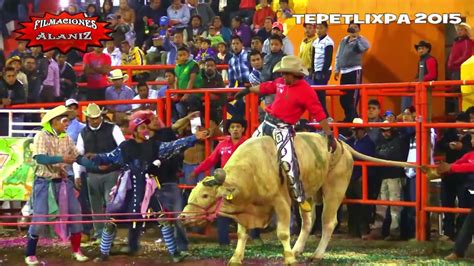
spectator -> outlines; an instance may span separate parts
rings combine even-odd
[[[255,50],[260,52],[261,53],[262,53],[263,47],[263,40],[258,36],[253,36],[251,40],[251,50]],[[263,58],[266,54],[262,54]]]
[[[279,35],[273,34],[269,39],[271,49],[269,54],[265,55],[263,65],[261,76],[261,81],[263,82],[267,81],[274,80],[279,77],[281,77],[281,73],[273,72],[274,66],[281,61],[285,54],[282,49],[283,45],[283,41]],[[269,102],[265,104],[270,104]]]
[[[232,18],[231,26],[232,30],[232,34],[235,36],[239,36],[242,41],[244,46],[246,47],[250,47],[251,37],[251,31],[248,25],[242,22],[242,18],[238,16]]]
[[[83,113],[86,117],[87,121],[86,126],[80,133],[78,137],[76,146],[80,155],[84,155],[90,153],[95,154],[111,152],[121,144],[125,139],[119,127],[116,125],[106,122],[103,117],[105,111],[95,104],[91,102]],[[120,166],[114,165],[110,165],[106,169],[95,171],[87,171],[87,183],[91,208],[93,214],[102,214],[105,212],[104,207],[109,196],[111,189],[116,183],[119,172]],[[76,186],[80,188],[82,184],[80,177],[80,167],[77,165],[73,165]],[[101,239],[102,232],[104,225],[103,223],[94,223],[95,239]],[[103,220],[103,216],[93,216],[93,220]]]
[[[469,116],[471,124],[473,121],[474,123],[474,106],[469,107],[466,111],[466,112]]]
[[[21,69],[21,60],[19,56],[15,56],[10,58],[6,61],[6,66],[9,66],[14,68],[17,73],[17,80],[21,82],[23,85],[25,89],[25,96],[27,96],[28,90],[27,91],[28,85],[28,79],[26,75]]]
[[[272,28],[274,21],[275,20],[271,17],[266,17],[264,21],[263,27],[262,27],[258,30],[256,35],[260,37],[263,41],[263,42],[268,39],[267,38],[271,36],[272,32]]]
[[[189,26],[186,29],[184,39],[185,43],[188,43],[188,46],[191,47],[193,43],[197,42],[197,38],[203,37],[207,35],[207,33],[204,26],[202,25],[202,21],[200,16],[198,15],[193,15],[191,18],[191,22]]]
[[[370,219],[370,209],[367,205],[357,204],[351,204],[347,206],[348,210],[348,227],[350,237],[363,238],[367,238],[370,233],[369,221]],[[352,128],[352,136],[346,141],[352,148],[360,153],[370,156],[374,156],[375,152],[375,145],[367,133],[367,128],[362,127],[358,128]],[[362,170],[360,166],[354,166],[350,183],[347,190],[346,195],[347,198],[356,199],[362,199]],[[355,118],[352,123],[357,124],[362,124],[363,120],[359,118]],[[369,171],[369,179],[373,178],[373,171]]]
[[[287,0],[280,0],[279,3],[279,8],[277,12],[276,13],[277,19],[283,19],[285,20],[292,17],[293,15],[293,11],[289,6],[289,1]]]
[[[196,57],[196,61],[201,65],[207,58],[215,58],[216,56],[214,51],[211,47],[211,41],[208,39],[202,39],[201,46],[198,53]]]
[[[73,4],[70,4],[67,8],[67,12],[71,14],[72,15],[79,13],[79,9],[77,5]]]
[[[105,94],[105,100],[132,100],[135,95],[134,91],[124,83],[128,78],[127,74],[123,75],[122,70],[116,69],[110,73],[110,77],[107,79],[113,84],[107,88]],[[132,104],[120,104],[116,105],[107,105],[107,110],[117,115],[117,112],[118,113],[124,113],[132,109]],[[119,116],[124,117],[120,114],[118,115]]]
[[[214,57],[207,57],[204,61],[204,68],[201,70],[201,74],[203,82],[202,88],[224,88],[225,86],[222,76],[218,73],[216,65],[216,61]],[[210,116],[212,120],[219,124],[222,119],[222,106],[226,103],[227,97],[227,93],[210,93],[210,101],[211,99],[210,106],[211,112]]]
[[[219,64],[228,64],[229,61],[232,56],[232,54],[231,53],[227,51],[227,44],[224,42],[220,42],[217,47],[218,52],[216,57],[218,65]]]
[[[27,41],[18,41],[18,44],[17,49],[11,52],[9,57],[11,58],[17,56],[21,58],[22,58],[26,55],[31,54],[31,50],[26,47],[27,43]]]
[[[12,67],[7,66],[3,71],[2,79],[1,77],[0,82],[0,98],[2,101],[0,107],[3,108],[11,104],[19,104],[26,103],[25,91],[22,83],[16,78],[17,74],[16,70]]]
[[[72,114],[72,118],[69,123],[69,125],[66,130],[67,135],[73,140],[74,144],[77,144],[77,140],[80,133],[85,127],[85,124],[79,121],[77,117],[77,113],[79,108],[79,104],[76,100],[71,98],[65,101],[65,105]]]
[[[461,64],[471,57],[473,45],[471,38],[471,32],[472,30],[470,25],[466,23],[461,23],[455,26],[457,36],[455,39],[450,52],[447,65],[447,69],[449,72],[449,80],[460,80],[460,68]],[[457,112],[459,108],[458,103],[458,98],[446,98],[445,102],[446,104],[446,113],[450,113]],[[459,93],[460,91],[460,86],[453,86],[452,92]]]
[[[242,39],[238,36],[233,36],[231,44],[232,46],[232,52],[233,54],[229,61],[229,69],[228,67],[229,75],[229,86],[231,87],[242,86],[249,82],[250,66],[248,60],[248,53],[243,48],[243,44]]]
[[[108,55],[103,53],[103,49],[99,47],[95,47],[93,51],[85,54],[83,62],[83,70],[87,80],[86,91],[86,99],[82,100],[96,101],[105,100],[105,91],[108,85],[107,76],[111,70],[111,57]]]
[[[170,25],[176,28],[186,28],[190,20],[190,12],[189,7],[181,3],[181,0],[173,0],[171,5],[167,9],[167,15],[170,19]]]
[[[47,71],[45,71],[47,77],[43,81],[41,90],[40,94],[40,98],[41,102],[55,102],[56,98],[60,96],[60,76],[59,67],[56,61],[53,58],[54,52],[53,50],[45,53],[44,54],[47,64],[47,68],[46,66]]]
[[[387,160],[401,161],[405,161],[407,157],[408,147],[407,143],[404,142],[396,129],[392,129],[389,125],[381,128],[383,138],[377,143],[375,157]],[[381,200],[400,201],[401,199],[401,190],[402,178],[405,176],[402,168],[396,167],[378,167],[377,176],[382,179],[380,194]],[[386,206],[380,206],[381,213],[390,215],[391,219],[385,219],[382,231],[382,235],[387,241],[395,238],[394,232],[399,229],[401,207],[397,206],[390,206],[388,211]],[[384,123],[389,123],[388,121],[384,121]]]
[[[162,5],[161,0],[151,0],[148,5],[143,6],[138,13],[139,15],[135,24],[135,29],[137,36],[137,47],[141,47],[145,41],[147,36],[152,36],[154,32],[150,32],[149,27],[157,27],[160,23],[160,18],[167,15],[166,8]],[[149,25],[149,21],[152,22],[151,26]],[[147,34],[147,28],[149,32]]]
[[[369,48],[369,44],[366,38],[362,37],[360,34],[360,25],[353,22],[351,22],[347,30],[349,34],[341,40],[336,56],[336,62],[334,76],[336,82],[341,74],[340,84],[362,84],[362,56]],[[351,122],[357,115],[356,107],[358,106],[359,96],[358,90],[347,90],[344,95],[340,96],[340,103],[345,115],[344,122]]]
[[[38,60],[42,59],[43,58],[43,54],[40,46],[34,46],[36,47],[31,47],[31,55],[37,60],[37,63],[39,63]]]
[[[149,88],[146,82],[139,82],[137,86],[137,95],[132,99],[134,100],[153,99],[157,99],[158,97],[158,92]],[[142,110],[156,110],[156,104],[148,103],[145,103],[141,104],[132,104],[132,107],[133,111]]]
[[[211,46],[213,49],[217,49],[218,44],[222,42],[224,42],[225,43],[223,38],[219,31],[217,32],[214,26],[210,25],[208,29],[208,33],[207,37],[211,42]]]
[[[260,30],[260,29],[264,27],[265,21],[268,17],[272,19],[272,21],[275,16],[275,14],[272,9],[268,2],[268,0],[260,0],[260,4],[256,6],[256,12],[254,13],[253,20],[254,31],[256,32]],[[269,28],[270,32],[271,28]]]
[[[60,73],[60,97],[65,99],[74,98],[76,94],[76,87],[77,89],[76,80],[76,76],[75,72],[73,68],[67,61],[67,55],[59,53],[56,57],[56,61],[57,61]]]
[[[289,38],[284,35],[283,34],[283,26],[282,24],[278,22],[274,22],[272,26],[272,34],[270,35],[274,35],[274,34],[278,35],[282,38],[283,46],[283,52],[287,55],[294,55],[294,49],[292,44]],[[270,42],[268,37],[264,42],[262,52],[266,54],[270,54]]]
[[[212,20],[212,24],[215,28],[217,32],[221,34],[225,42],[228,43],[231,41],[232,33],[232,32],[229,28],[225,27],[222,23],[221,17],[217,16],[215,16]]]
[[[99,11],[97,11],[97,9],[96,5],[92,4],[89,4],[87,7],[86,12],[85,12],[87,17],[100,17],[101,15]]]
[[[103,5],[102,3],[101,15],[103,20],[106,20],[107,16],[114,13],[113,9],[113,7],[114,9],[112,0],[104,0]]]
[[[465,133],[463,128],[451,128],[446,130],[436,146],[437,151],[445,153],[445,159],[447,163],[453,163],[461,158],[467,153],[473,150],[471,143],[471,135]],[[447,178],[443,178],[441,182],[441,205],[444,207],[455,207],[457,200],[459,208],[465,208],[472,207],[469,200],[470,196],[465,190],[466,184],[470,180],[461,174],[448,173]],[[455,214],[449,213],[445,213],[443,219],[443,226],[444,238],[455,239],[457,233],[460,229],[466,215],[458,215],[457,219],[455,219]],[[456,123],[465,123],[470,122],[468,114],[461,112],[456,118]]]
[[[127,24],[123,22],[123,19],[119,16],[115,14],[111,14],[107,16],[107,22],[110,23],[108,26],[112,31],[111,36],[114,42],[115,47],[120,47],[121,43],[126,39],[126,33],[130,31],[131,29],[130,25]]]
[[[370,99],[368,103],[368,122],[370,123],[372,122],[379,123],[384,121],[382,117],[380,115],[381,110],[380,109],[380,104],[378,100],[374,99]],[[371,139],[374,143],[378,143],[379,140],[381,136],[380,129],[381,128],[376,127],[374,128],[369,128],[369,129],[368,133]]]
[[[122,57],[122,66],[142,66],[146,65],[146,60],[144,52],[139,48],[135,46],[131,47],[131,45],[128,41],[124,41],[121,43]],[[132,78],[133,81],[146,81],[149,75],[149,73],[145,70],[134,70]]]
[[[128,4],[127,0],[120,0],[119,3],[119,7],[117,11],[114,13],[118,16],[120,16],[124,23],[128,25],[133,29],[133,24],[135,23],[136,19],[135,20],[136,17],[135,10],[131,8]]]
[[[175,84],[176,86],[176,76],[174,70],[168,69],[165,72],[165,77],[166,85],[164,85],[159,89],[158,94],[158,98],[161,98],[166,97],[166,91],[169,89],[176,89]]]
[[[27,102],[29,103],[33,103],[38,102],[39,94],[40,92],[41,82],[38,71],[37,64],[35,58],[31,55],[26,55],[23,59],[23,66],[22,71],[24,72],[28,79],[27,98]]]
[[[241,18],[242,18],[242,22],[248,25],[250,25],[252,22],[256,8],[256,0],[240,0],[240,2],[239,9],[236,9],[237,11],[231,15],[232,18],[237,16]]]
[[[210,4],[205,1],[199,1],[199,4],[197,0],[187,0],[190,10],[190,16],[199,15],[202,20],[202,25],[205,27],[209,26],[210,22],[211,24],[211,19],[215,17],[215,14],[210,6]]]
[[[247,127],[247,121],[243,119],[235,118],[227,121],[226,130],[230,135],[218,144],[210,156],[203,161],[191,173],[189,178],[194,179],[200,174],[210,170],[220,161],[220,167],[223,168],[233,153],[241,144],[245,142],[247,138],[243,135]],[[218,235],[218,241],[220,245],[230,245],[229,232],[229,226],[232,220],[226,217],[217,217]]]
[[[111,58],[111,66],[120,66],[122,62],[122,55],[120,49],[121,48],[116,47],[115,44],[114,40],[110,40],[105,43],[106,44],[106,48],[103,49],[103,53],[109,55]]]
[[[252,50],[250,54],[250,62],[252,69],[252,71],[249,76],[249,81],[252,86],[256,86],[260,84],[262,82],[261,77],[261,72],[263,69],[263,58],[262,53],[256,50]]]
[[[177,81],[177,89],[181,89],[190,90],[194,88],[200,88],[202,85],[202,78],[199,74],[199,66],[195,61],[190,58],[190,53],[188,49],[183,47],[178,49],[177,64],[175,70]],[[186,101],[190,94],[185,94],[181,99],[181,101]]]
[[[184,38],[182,29],[178,31],[175,31],[173,37],[173,41],[170,41],[170,35],[168,32],[163,43],[163,47],[167,52],[167,58],[166,63],[172,65],[176,64],[177,54],[178,49],[185,47],[184,42]]]
[[[305,23],[303,24],[305,37],[301,43],[299,49],[299,56],[303,62],[303,66],[309,70],[313,69],[311,63],[313,59],[312,56],[313,42],[317,39],[316,32],[316,24],[311,24]],[[312,85],[313,81],[305,77],[305,79],[308,83]]]

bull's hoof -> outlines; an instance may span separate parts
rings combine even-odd
[[[292,250],[293,253],[295,257],[297,257],[301,256],[301,255],[303,252],[303,248],[301,247],[297,247],[297,245],[295,245],[295,246]]]
[[[309,261],[312,262],[316,263],[321,262],[323,258],[321,257],[323,256],[313,254],[313,255],[309,257]]]
[[[284,261],[285,265],[296,265],[297,263],[296,259],[295,258],[294,254],[291,250],[291,252],[284,252],[284,259],[285,257]]]

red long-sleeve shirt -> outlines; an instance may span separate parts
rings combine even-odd
[[[270,6],[267,6],[260,9],[259,9],[254,13],[253,20],[254,27],[258,27],[259,28],[264,26],[265,19],[266,17],[270,17],[274,18],[275,16],[275,14]]]
[[[245,137],[242,137],[241,140],[234,145],[230,137],[220,142],[216,147],[209,157],[199,164],[199,166],[195,168],[194,173],[199,174],[208,170],[212,168],[220,159],[221,161],[221,167],[224,167],[227,162],[230,158],[233,153],[246,139]]]
[[[457,38],[453,44],[450,55],[449,54],[448,65],[448,70],[455,71],[459,71],[460,69],[461,64],[471,57],[472,54],[473,42],[470,38],[466,37],[464,38]]]
[[[318,121],[325,119],[326,115],[317,97],[315,92],[305,80],[303,79],[297,81],[291,85],[286,85],[284,79],[280,77],[272,81],[264,82],[260,84],[260,94],[276,94],[274,102],[266,108],[267,113],[276,118],[293,125],[299,120],[306,110]]]
[[[454,173],[474,173],[474,151],[467,153],[459,159],[453,163],[451,165],[451,172]]]
[[[428,59],[427,57],[426,64],[427,72],[424,76],[424,81],[432,81],[437,80],[438,71],[437,66],[437,62],[435,58],[431,57],[429,57]]]

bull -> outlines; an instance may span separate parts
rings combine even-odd
[[[291,249],[290,242],[290,228],[291,200],[287,185],[287,179],[281,177],[277,161],[277,151],[273,141],[270,137],[262,137],[248,140],[237,149],[223,169],[216,169],[213,176],[207,177],[196,185],[189,196],[188,203],[180,216],[188,226],[201,226],[207,223],[206,219],[193,219],[194,216],[216,212],[221,216],[228,217],[238,222],[238,239],[236,248],[232,257],[229,262],[230,265],[241,265],[244,257],[244,252],[249,230],[255,228],[265,228],[271,221],[274,213],[277,219],[277,236],[283,246],[284,261],[286,265],[296,264],[296,257],[303,252],[304,248],[315,218],[315,212],[305,212],[300,210],[302,221],[301,230],[295,245]],[[344,197],[351,178],[353,163],[353,157],[374,162],[381,162],[400,167],[414,167],[409,164],[401,162],[395,162],[378,159],[358,153],[348,145],[342,142],[338,142],[338,147],[334,153],[327,152],[327,139],[318,134],[310,133],[298,133],[295,138],[295,148],[299,163],[301,180],[308,199],[314,210],[314,205],[323,203],[322,222],[322,236],[316,251],[312,254],[311,259],[322,259],[336,224],[336,213]]]

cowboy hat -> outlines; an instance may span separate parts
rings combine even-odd
[[[76,105],[78,106],[79,105],[78,101],[72,98],[69,99],[65,101],[65,106],[68,107],[75,104]]]
[[[304,76],[309,75],[309,74],[308,70],[304,67],[300,58],[296,56],[290,55],[286,56],[284,56],[281,61],[277,63],[273,69],[273,72],[286,72]]]
[[[46,114],[42,117],[41,121],[41,125],[44,125],[51,121],[53,119],[59,116],[69,116],[70,114],[70,112],[66,106],[62,105],[60,105],[46,112]]]
[[[83,112],[83,113],[86,117],[93,118],[97,118],[101,116],[105,113],[104,108],[100,109],[100,108],[97,104],[93,103],[90,103]]]
[[[225,126],[226,124],[225,131],[226,132],[228,132],[230,128],[231,124],[235,123],[238,124],[240,124],[245,130],[247,127],[247,122],[244,118],[238,117],[232,117],[232,118],[227,120]]]
[[[128,76],[127,74],[123,75],[123,72],[119,69],[115,69],[110,72],[110,76],[108,78],[109,81],[111,81],[119,79],[124,79],[125,82],[128,78]]]
[[[456,25],[454,25],[456,29],[456,30],[461,27],[461,28],[465,28],[469,37],[471,37],[472,31],[472,29],[470,25],[464,22]]]
[[[7,66],[16,61],[20,62],[21,64],[21,58],[18,56],[14,56],[10,58],[6,61],[5,65]]]
[[[424,47],[428,48],[428,49],[430,52],[432,47],[431,43],[430,43],[426,41],[422,40],[420,41],[419,42],[419,43],[414,45],[414,46],[416,50],[420,47]]]

